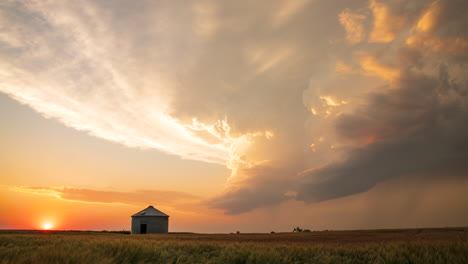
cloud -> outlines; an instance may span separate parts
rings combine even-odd
[[[14,186],[9,188],[11,190],[17,192],[21,192],[30,194],[51,196],[61,200],[76,202],[103,203],[113,203],[135,205],[142,206],[154,203],[162,204],[165,206],[173,206],[185,203],[193,203],[200,199],[200,198],[194,195],[177,191],[157,190],[139,190],[131,192],[113,191],[98,190],[78,188],[62,187],[45,187],[23,186]]]
[[[305,175],[303,179],[304,183],[300,189],[298,198],[307,201],[319,201],[332,199],[366,191],[373,187],[376,183],[396,177],[407,175],[421,174],[427,177],[443,177],[450,175],[467,176],[468,167],[466,161],[468,154],[468,141],[464,135],[468,132],[468,111],[466,103],[466,87],[446,82],[444,77],[445,73],[442,68],[441,76],[437,79],[433,79],[422,76],[407,76],[401,79],[398,88],[389,92],[370,95],[367,105],[352,114],[339,116],[336,123],[336,128],[340,136],[355,141],[362,141],[363,145],[350,151],[344,161],[334,163]]]
[[[457,21],[465,21],[467,20],[454,9],[464,5],[461,3],[455,7],[455,5],[449,5],[447,1],[435,1],[426,8],[413,27],[411,34],[406,40],[406,44],[413,49],[420,49],[422,48],[431,50],[432,52],[441,53],[452,56],[468,56],[468,36],[465,34],[461,34],[458,32],[446,32],[448,27],[444,27],[441,25],[450,25],[452,28]]]
[[[439,17],[441,9],[441,5],[442,1],[435,1],[427,8],[418,21],[416,25],[417,30],[423,32],[432,32],[435,27],[437,23],[437,20]]]
[[[365,15],[357,13],[353,13],[350,9],[344,9],[339,15],[339,20],[345,29],[346,33],[346,38],[348,42],[353,44],[358,43],[363,41],[365,37],[364,26],[364,20],[366,17]]]
[[[393,41],[395,37],[401,30],[405,25],[407,20],[405,16],[395,14],[393,10],[387,5],[381,2],[377,2],[376,0],[371,0],[370,5],[374,18],[373,29],[369,37],[369,42],[376,42],[385,43]]]
[[[303,10],[305,6],[311,2],[310,0],[285,1],[283,1],[285,0],[279,1],[278,7],[275,11],[273,15],[273,26],[278,27],[286,23],[295,15]]]
[[[17,16],[2,12],[3,19],[14,29],[19,28],[16,33],[7,31],[6,36],[15,36],[16,42],[3,38],[2,55],[2,83],[0,90],[22,103],[30,106],[45,116],[57,119],[66,125],[87,132],[92,135],[132,147],[153,148],[188,159],[224,164],[230,159],[231,149],[237,139],[231,137],[208,142],[196,136],[190,128],[168,115],[168,92],[173,84],[175,75],[163,73],[162,67],[177,67],[176,63],[163,62],[155,59],[149,62],[146,54],[139,54],[131,48],[133,39],[119,38],[115,26],[118,22],[120,9],[109,15],[99,6],[84,0],[77,9],[72,3],[31,1],[26,3],[9,2],[3,7]],[[145,40],[156,45],[152,49],[158,50],[158,60],[168,56],[178,61],[177,54],[169,50],[181,35],[173,36],[172,29],[158,28],[154,34],[166,37],[170,44],[150,39]],[[118,29],[123,33],[133,32],[133,24]],[[133,12],[130,16],[137,21],[142,20]],[[150,52],[149,46],[140,48],[145,52]],[[214,126],[218,120],[213,120],[207,127]],[[134,33],[134,38],[139,39],[139,35]],[[166,11],[161,5],[161,12]]]
[[[228,1],[190,1],[182,3],[167,1],[109,4],[93,1],[48,1],[8,2],[2,6],[1,22],[6,25],[0,37],[0,90],[44,115],[100,138],[133,147],[157,149],[183,158],[228,165],[233,173],[219,195],[204,202],[209,205],[236,214],[293,200],[318,201],[333,199],[366,191],[382,181],[415,174],[442,178],[446,175],[466,176],[466,139],[466,65],[465,46],[467,21],[458,10],[463,10],[464,2],[441,1],[439,5],[425,0],[410,2],[356,1],[351,7],[335,1],[275,1],[249,3]],[[139,201],[140,194],[125,193],[95,193],[91,190],[73,189],[49,190],[44,190],[65,199],[112,201],[121,194],[129,204]]]
[[[359,63],[363,71],[363,74],[371,76],[376,76],[385,80],[390,81],[398,79],[400,76],[400,69],[387,65],[385,65],[378,61],[377,57],[372,55],[367,54],[359,55]]]
[[[291,166],[287,168],[281,167],[273,167],[264,165],[260,165],[250,168],[246,168],[239,172],[245,177],[236,181],[224,193],[216,197],[206,200],[204,203],[210,207],[225,210],[225,213],[229,215],[243,213],[261,207],[271,206],[282,202],[290,198],[292,192],[287,189],[294,181],[294,177],[296,173],[295,168]]]
[[[468,132],[467,85],[467,77],[460,75],[467,62],[464,57],[442,56],[435,50],[430,50],[422,57],[421,52],[400,41],[392,42],[395,38],[413,33],[415,29],[402,30],[407,21],[412,21],[413,25],[418,25],[418,13],[408,9],[406,14],[397,15],[389,7],[373,1],[370,7],[374,9],[374,31],[395,19],[398,27],[382,28],[383,35],[374,37],[374,41],[383,43],[380,49],[370,44],[358,47],[344,56],[346,60],[354,59],[360,70],[339,57],[332,72],[326,80],[312,82],[310,87],[304,94],[304,103],[312,115],[306,123],[310,134],[308,152],[304,149],[292,155],[286,163],[263,165],[256,170],[243,171],[248,176],[217,197],[207,202],[211,206],[225,209],[228,214],[244,213],[259,207],[268,207],[294,200],[309,202],[318,202],[335,199],[369,191],[378,184],[395,178],[412,179],[417,176],[420,181],[436,179],[463,178],[468,177],[468,142],[465,136]],[[466,24],[462,19],[456,19],[454,32],[462,31]],[[447,27],[437,22],[435,29],[442,31]],[[369,77],[379,77],[377,82],[370,81]],[[324,135],[328,140],[319,141]],[[462,34],[452,36],[460,38]]]
[[[468,219],[468,213],[464,208],[464,202],[468,195],[468,179],[431,179],[414,177],[413,179],[403,178],[397,178],[386,182],[380,183],[368,192],[317,203],[306,203],[291,199],[276,206],[272,206],[256,209],[251,212],[236,216],[238,229],[245,232],[260,232],[280,231],[291,232],[294,227],[298,226],[315,230],[336,230],[394,228],[409,228],[457,226],[463,226]]]
[[[335,72],[339,74],[347,74],[356,73],[356,71],[352,66],[341,61],[338,61],[335,65]]]
[[[421,47],[428,48],[434,52],[443,53],[450,55],[455,55],[453,56],[461,55],[465,56],[468,55],[467,48],[468,50],[468,39],[462,38],[441,39],[435,37],[425,36],[415,35],[417,36],[412,36],[408,38],[406,42],[410,47],[417,48]]]
[[[260,74],[273,69],[277,66],[284,65],[284,61],[288,59],[288,58],[292,52],[292,49],[287,47],[272,49],[267,49],[258,47],[254,47],[246,51],[246,56],[249,62],[254,68],[254,73]]]
[[[354,66],[353,64],[349,64],[342,61],[338,61],[335,65],[334,73],[341,75],[346,75],[355,74],[360,75],[377,77],[382,80],[390,82],[399,79],[401,74],[401,70],[397,67],[389,63],[385,63],[381,61],[381,57],[377,54],[372,54],[360,51],[353,55],[353,63],[359,66]]]
[[[219,26],[219,19],[217,18],[216,5],[214,2],[205,1],[201,1],[195,3],[193,7],[194,16],[193,31],[199,36],[206,38],[210,37],[215,34]]]
[[[427,179],[453,177],[467,177],[468,141],[465,136],[468,132],[467,86],[449,82],[446,78],[447,74],[442,66],[439,77],[429,77],[422,75],[407,75],[398,80],[398,85],[392,89],[370,94],[365,105],[348,114],[342,114],[334,122],[338,136],[343,141],[353,142],[353,147],[344,149],[346,153],[342,159],[308,171],[300,172],[299,167],[289,164],[289,168],[258,167],[247,172],[250,177],[220,196],[207,202],[212,207],[225,209],[228,214],[244,213],[258,207],[264,207],[282,203],[292,199],[309,202],[317,202],[334,199],[368,191],[377,184],[398,177],[410,177],[416,175]],[[294,197],[287,193],[297,193]]]
[[[327,36],[334,32],[324,32],[325,37],[318,42],[311,33],[324,31],[320,25],[312,23],[299,27],[292,23],[298,19],[313,21],[315,16],[309,17],[308,13],[321,14],[306,1],[293,3],[277,0],[274,4],[257,2],[247,9],[243,3],[222,3],[209,1],[178,4],[163,2],[132,4],[125,2],[109,5],[93,1],[84,1],[79,3],[49,1],[9,2],[2,6],[2,18],[8,26],[7,37],[16,41],[4,41],[0,47],[2,83],[0,90],[18,101],[31,107],[46,117],[56,119],[66,125],[103,139],[138,148],[152,148],[184,158],[226,165],[234,171],[240,166],[250,166],[279,158],[283,154],[271,153],[276,144],[290,148],[299,148],[299,144],[285,144],[284,140],[291,135],[298,134],[307,113],[301,103],[302,90],[307,87],[310,68],[322,68],[315,62],[325,58],[321,51],[328,43]],[[280,27],[273,30],[271,18],[277,15]],[[273,34],[258,34],[269,30]]]

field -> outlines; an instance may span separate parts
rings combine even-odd
[[[202,263],[402,263],[468,263],[468,228],[446,228],[440,229],[374,230],[352,231],[325,231],[302,233],[247,234],[176,234],[154,235],[133,235],[103,232],[55,231],[0,231],[0,263]]]

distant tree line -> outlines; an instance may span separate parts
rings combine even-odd
[[[293,232],[311,232],[311,230],[307,229],[302,229],[299,227],[297,227],[293,229]]]

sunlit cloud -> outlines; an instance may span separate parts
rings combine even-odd
[[[386,65],[378,61],[378,60],[375,56],[369,55],[363,55],[359,57],[359,62],[364,74],[366,75],[375,76],[383,79],[384,80],[390,81],[395,80],[400,76],[400,70],[397,68]]]
[[[224,164],[230,159],[235,139],[231,137],[208,142],[197,136],[184,124],[167,114],[169,97],[166,92],[173,85],[170,74],[161,72],[161,65],[152,65],[156,71],[146,74],[137,62],[138,58],[125,53],[123,46],[131,44],[124,41],[117,41],[117,36],[108,23],[111,18],[99,16],[96,6],[86,2],[81,3],[80,11],[64,3],[40,2],[28,2],[22,11],[26,12],[25,16],[32,16],[42,20],[43,24],[35,25],[33,21],[9,21],[10,24],[30,30],[42,30],[41,26],[48,28],[48,34],[32,36],[33,41],[26,41],[27,35],[19,35],[14,42],[8,39],[8,45],[16,49],[22,55],[4,53],[2,68],[2,83],[0,90],[24,104],[29,105],[44,116],[57,119],[66,125],[86,132],[94,136],[133,147],[144,148],[153,148],[188,159]],[[198,11],[208,12],[211,7],[199,7]],[[209,25],[201,24],[205,35]],[[29,60],[23,60],[27,55]]]
[[[468,39],[462,38],[454,38],[442,39],[432,36],[414,35],[407,38],[406,43],[409,46],[413,48],[422,48],[422,47],[430,49],[433,52],[440,53],[444,53],[450,55],[468,55]]]
[[[427,9],[423,14],[418,21],[416,25],[416,29],[419,31],[427,33],[433,31],[436,25],[437,20],[440,14],[441,8],[441,1],[434,1]]]
[[[270,163],[248,169],[242,173],[249,175],[219,196],[208,202],[210,206],[225,209],[228,214],[244,213],[258,207],[266,207],[287,202],[294,199],[312,202],[328,200],[369,191],[377,184],[398,177],[409,177],[410,172],[440,178],[450,174],[456,177],[466,173],[466,166],[459,162],[461,157],[468,155],[450,147],[455,141],[463,145],[467,144],[460,135],[467,129],[461,122],[467,118],[467,112],[463,102],[466,98],[459,89],[465,87],[466,77],[459,75],[459,68],[466,68],[466,60],[461,57],[456,58],[458,66],[453,65],[436,70],[440,64],[451,60],[440,55],[461,55],[464,47],[464,34],[458,34],[465,24],[460,18],[450,20],[456,29],[447,30],[447,26],[436,19],[437,12],[421,15],[410,7],[398,2],[370,1],[370,5],[357,10],[370,10],[374,16],[369,17],[372,30],[369,34],[365,33],[367,18],[361,16],[353,17],[353,12],[345,7],[337,20],[345,28],[348,48],[353,46],[356,50],[349,52],[342,51],[343,57],[333,54],[336,62],[332,71],[323,80],[315,80],[311,76],[311,85],[303,94],[304,103],[311,116],[307,123],[311,138],[307,142],[307,152],[302,148],[300,153],[311,153],[294,156],[297,160],[312,162],[309,170],[290,160],[285,166]],[[434,117],[444,112],[451,110],[450,121],[435,121]],[[427,152],[427,148],[444,150],[433,155]],[[449,36],[442,37],[440,27],[446,32],[456,32]],[[317,135],[327,135],[328,141],[317,139]],[[421,48],[428,48],[423,58],[419,52]],[[438,4],[427,5],[419,1],[417,5],[433,7]],[[363,43],[362,35],[368,35],[368,43]],[[351,19],[357,19],[358,25],[351,26]],[[452,4],[452,10],[459,8]],[[443,1],[448,6],[451,1]],[[411,41],[411,36],[419,37]],[[446,131],[441,134],[434,131]],[[306,174],[299,171],[311,171]]]
[[[335,72],[339,74],[348,74],[357,73],[358,71],[352,67],[352,66],[341,61],[338,61],[335,65]]]
[[[416,49],[421,48],[425,48],[437,53],[443,53],[454,56],[459,55],[468,55],[468,38],[465,36],[438,36],[435,31],[440,24],[439,22],[441,14],[444,10],[444,5],[447,2],[441,1],[433,1],[422,14],[410,33],[411,33],[406,40],[406,44],[410,47]]]
[[[385,43],[393,41],[395,37],[401,30],[405,25],[407,20],[405,16],[394,14],[388,5],[383,2],[379,2],[376,0],[371,0],[370,5],[374,18],[373,29],[369,37],[369,42],[378,42]]]
[[[364,20],[366,17],[365,15],[357,13],[353,13],[350,9],[344,9],[339,15],[339,20],[345,29],[346,33],[346,40],[350,43],[355,44],[363,41],[365,37],[364,26]]]
[[[312,1],[310,0],[300,0],[292,1],[283,0],[279,1],[278,6],[274,13],[272,17],[273,25],[274,27],[278,27],[286,23],[299,12],[308,4]]]
[[[331,96],[320,96],[321,99],[325,101],[325,103],[329,106],[337,106],[348,103],[345,101],[338,101]]]
[[[45,187],[17,186],[13,186],[8,189],[15,192],[20,192],[29,194],[50,196],[64,201],[90,203],[119,204],[124,204],[137,205],[141,206],[156,202],[168,206],[180,205],[184,203],[194,203],[200,200],[200,197],[190,194],[176,191],[158,190],[139,190],[131,192],[86,189],[80,188],[63,187],[59,186]]]

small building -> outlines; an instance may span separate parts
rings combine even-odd
[[[150,206],[145,209],[131,216],[132,217],[131,234],[155,234],[168,233],[168,220],[169,216],[153,207],[154,206]]]

